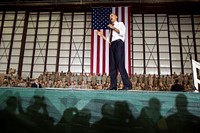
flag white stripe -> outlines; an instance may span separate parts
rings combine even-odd
[[[115,11],[116,7],[112,7],[112,13],[117,13]]]
[[[125,22],[124,22],[126,26],[126,33],[125,46],[125,66],[128,73],[129,68],[128,70],[129,66],[128,55],[129,50],[128,52],[128,44],[129,46],[128,41],[128,35],[129,37],[128,33],[129,27],[127,26],[129,26],[127,18],[128,18],[128,7],[125,7],[124,9],[126,13],[125,13],[124,17],[126,18],[124,18]]]
[[[98,30],[94,30],[94,42],[93,46],[94,44],[93,54],[94,52],[93,56],[94,60],[93,61],[93,73],[96,73],[96,67],[97,61],[96,63],[97,53],[97,36],[96,31]]]
[[[100,52],[100,58],[99,62],[100,60],[99,66],[100,70],[99,73],[102,73],[103,71],[102,65],[103,63],[103,38],[100,38],[100,50],[99,48]],[[103,30],[99,30],[102,32],[103,34]]]
[[[106,67],[105,70],[106,73],[109,74],[109,45],[111,44],[107,43],[106,44],[106,51],[105,62],[106,60],[105,67]],[[109,34],[109,30],[106,30],[106,36],[109,36],[110,32]]]
[[[122,20],[122,7],[118,7],[118,21],[121,22]]]

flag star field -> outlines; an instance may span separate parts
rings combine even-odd
[[[93,30],[106,29],[108,29],[108,26],[106,25],[108,25],[110,21],[110,17],[109,16],[112,12],[112,8],[93,8],[92,13],[92,26]]]

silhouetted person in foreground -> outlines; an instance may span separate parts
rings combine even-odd
[[[89,121],[91,117],[91,113],[90,110],[86,109],[83,109],[79,111],[78,110],[77,108],[69,108],[65,110],[61,119],[56,126],[55,131],[56,129],[56,133],[88,133],[90,130],[90,125]]]
[[[90,122],[89,122],[91,118],[91,113],[89,109],[83,108],[85,109],[80,110],[74,117],[72,120],[72,132],[75,133],[89,133],[90,131]]]
[[[131,111],[127,102],[125,101],[116,101],[114,105],[107,103],[103,105],[101,110],[102,116],[102,117],[99,121],[95,122],[92,126],[92,133],[130,133],[134,132],[134,123],[135,121]]]
[[[156,98],[151,98],[149,101],[149,106],[145,107],[141,110],[141,113],[138,119],[138,125],[139,123],[141,127],[138,131],[140,132],[149,133],[156,133],[165,132],[167,128],[166,123],[164,119],[160,113],[161,106],[160,101]]]
[[[183,94],[178,94],[176,98],[176,105],[177,111],[176,113],[169,116],[166,121],[167,121],[168,131],[170,133],[196,133],[200,131],[200,119],[192,114],[187,110],[187,103],[188,105],[187,97]]]
[[[175,83],[173,86],[172,84],[171,91],[178,91],[183,92],[184,90],[184,86],[180,84],[178,78],[177,80],[176,78]]]
[[[40,96],[35,96],[33,98],[34,100],[33,104],[31,104],[27,109],[27,113],[26,111],[25,116],[30,123],[31,121],[32,127],[33,128],[35,128],[36,132],[46,133],[50,133],[54,132],[54,128],[53,123],[54,122],[53,118],[49,116],[47,109],[47,106],[45,102],[45,98]]]
[[[109,103],[106,103],[102,106],[101,111],[102,117],[99,121],[95,122],[92,126],[92,131],[95,133],[113,133],[114,131],[113,127],[114,121],[114,107],[113,105]]]
[[[18,92],[17,93],[16,91],[15,96],[10,95],[6,101],[6,107],[2,110],[0,112],[0,132],[3,133],[26,133],[26,132],[30,133],[32,130],[34,133],[34,129],[31,128],[32,125],[30,125],[24,116],[24,112],[22,108],[21,100],[20,96]]]
[[[18,129],[17,116],[16,112],[17,110],[17,98],[14,96],[10,96],[6,102],[6,106],[4,110],[0,111],[0,132],[3,133],[8,133],[6,132],[10,133],[13,132],[15,133]]]
[[[20,94],[17,92],[14,94],[13,95],[11,91],[7,91],[2,95],[0,96],[3,100],[6,97],[8,97],[5,102],[6,104],[5,108],[2,110],[0,110],[0,133],[23,133],[28,132],[28,128],[27,123],[24,122],[23,116],[24,112],[22,108],[21,99]]]
[[[127,102],[125,101],[117,101],[116,103],[115,101],[114,110],[114,115],[115,121],[114,125],[116,130],[115,129],[115,133],[128,133],[133,132],[135,119],[134,118]]]
[[[61,119],[56,126],[56,133],[71,133],[73,130],[72,126],[73,128],[72,122],[74,118],[78,113],[78,109],[76,108],[69,108],[65,110]]]

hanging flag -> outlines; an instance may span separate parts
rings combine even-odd
[[[125,24],[126,28],[125,48],[125,67],[129,75],[131,74],[131,68],[130,49],[130,18],[131,16],[130,11],[130,7],[107,7],[103,8],[102,7],[98,8],[93,8],[92,11],[92,17],[91,44],[91,67],[90,69],[91,73],[98,74],[102,74],[106,73],[109,74],[109,43],[108,43],[96,34],[97,30],[101,31],[106,37],[109,37],[109,28],[106,26],[108,25],[110,21],[110,17],[108,16],[112,13],[115,13],[118,17],[118,22],[122,22]]]

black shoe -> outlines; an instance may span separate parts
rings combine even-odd
[[[128,87],[125,87],[125,86],[120,90],[131,90],[132,88],[132,86]]]
[[[117,87],[110,87],[108,88],[106,89],[108,90],[117,90]]]

